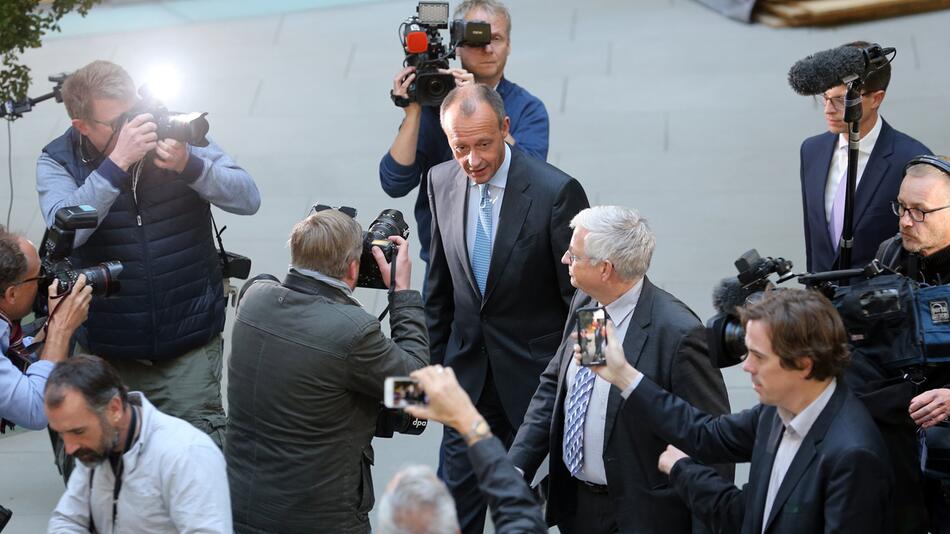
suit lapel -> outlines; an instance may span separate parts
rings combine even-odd
[[[781,484],[777,493],[765,525],[767,529],[787,500],[797,484],[817,455],[817,447],[823,439],[831,423],[841,406],[844,400],[845,385],[842,381],[838,381],[835,391],[828,403],[803,440]],[[769,480],[766,480],[766,489]]]
[[[452,221],[452,225],[447,233],[449,239],[444,241],[443,245],[447,248],[451,247],[455,249],[455,254],[475,295],[481,295],[472,272],[466,237],[467,217],[467,194],[469,182],[469,178],[465,175],[460,166],[456,166],[456,170],[448,188],[447,200],[449,209],[447,220]]]
[[[523,175],[521,171],[520,156],[516,150],[511,150],[511,162],[509,166],[508,178],[498,222],[498,228],[493,245],[489,271],[486,283],[486,293],[482,301],[482,307],[488,301],[505,269],[513,247],[524,223],[531,204],[531,198],[523,193],[530,187],[529,177]]]
[[[783,431],[783,424],[774,407],[763,411],[763,417],[772,417],[768,426],[769,430],[768,438],[764,444],[764,449],[752,464],[752,470],[750,474],[750,488],[756,488],[753,498],[751,509],[754,513],[753,520],[753,532],[758,533],[762,532],[763,517],[768,487],[777,450]]]
[[[870,156],[856,191],[855,196],[854,226],[856,229],[867,212],[875,193],[883,181],[891,165],[890,158],[893,152],[893,129],[879,117],[882,122],[881,131]]]
[[[652,321],[652,311],[655,289],[647,277],[644,277],[641,293],[625,334],[623,346],[625,356],[632,366],[637,367],[646,341],[649,336],[649,327]],[[604,438],[604,445],[605,451],[617,418],[618,412],[623,402],[620,389],[612,385],[609,391],[605,421]]]
[[[829,171],[838,141],[838,136],[829,133],[815,156],[816,160],[825,163],[824,165],[814,165],[810,167],[815,171],[806,177],[806,195],[808,199],[808,204],[811,208],[806,216],[818,225],[821,243],[823,247],[830,251],[832,256],[836,255],[828,230],[828,215],[825,208],[825,193]]]

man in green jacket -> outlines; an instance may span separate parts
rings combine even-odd
[[[390,313],[391,339],[384,336],[378,321],[351,296],[358,276],[362,242],[361,227],[349,215],[330,209],[315,213],[295,225],[290,240],[292,267],[282,283],[261,280],[248,287],[238,306],[228,373],[229,422],[225,449],[236,533],[327,531],[364,534],[370,531],[368,516],[374,502],[370,467],[373,462],[373,439],[386,376],[403,376],[428,364],[429,351],[421,293],[409,288],[411,268],[407,242],[400,237],[389,238],[397,245],[395,289]],[[378,247],[373,252],[385,281],[390,281],[390,268]]]

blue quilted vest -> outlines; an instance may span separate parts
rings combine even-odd
[[[120,276],[121,290],[117,295],[107,298],[97,297],[92,300],[88,320],[77,333],[77,340],[93,353],[107,358],[153,359],[169,359],[206,344],[224,329],[226,299],[223,294],[222,278],[210,223],[210,205],[174,173],[156,168],[147,160],[137,186],[137,197],[133,196],[130,183],[125,185],[106,216],[85,244],[75,249],[71,260],[76,268],[86,267],[110,260],[120,260],[124,267]],[[78,148],[79,134],[71,127],[67,132],[47,145],[43,151],[63,166],[80,187],[94,168],[81,161]]]

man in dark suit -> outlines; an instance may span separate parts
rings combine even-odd
[[[904,165],[917,154],[931,154],[928,148],[916,140],[892,128],[878,113],[890,80],[890,64],[868,75],[862,90],[862,117],[860,121],[860,140],[853,221],[854,239],[851,267],[862,267],[872,260],[879,244],[893,235],[898,220],[889,205],[897,196],[903,175]],[[845,267],[838,265],[839,241],[843,222],[848,156],[848,124],[843,121],[846,85],[839,85],[816,97],[823,110],[829,131],[804,140],[800,152],[801,164],[800,169],[807,265],[809,272],[820,272]],[[867,42],[855,42],[844,46],[866,47]]]
[[[617,418],[621,402],[620,390],[572,362],[574,310],[600,304],[618,327],[606,341],[621,343],[630,360],[662,386],[711,413],[728,413],[729,407],[723,377],[707,355],[702,324],[686,305],[652,284],[646,276],[655,242],[652,232],[636,211],[616,206],[600,206],[581,211],[570,224],[575,230],[562,260],[569,268],[572,283],[577,289],[558,353],[545,371],[508,456],[531,478],[547,454],[551,454],[547,518],[549,525],[557,525],[563,533],[690,533],[693,524],[688,509],[669,487],[665,476],[656,469],[656,459],[667,444],[637,422],[631,423]],[[731,477],[731,466],[723,470]]]
[[[433,222],[426,308],[432,362],[453,368],[459,381],[498,438],[507,445],[521,422],[540,375],[557,348],[572,292],[566,268],[558,261],[570,238],[569,220],[589,203],[579,182],[552,166],[510,149],[504,140],[510,127],[500,95],[486,85],[478,84],[455,88],[442,103],[441,122],[456,162],[447,162],[432,168],[429,177],[429,199]],[[463,532],[471,533],[483,531],[485,506],[467,455],[464,438],[455,430],[446,427],[440,454],[440,475],[454,495]]]
[[[630,423],[645,426],[702,462],[751,462],[749,482],[743,493],[745,509],[741,532],[748,534],[823,532],[881,533],[894,531],[891,505],[893,479],[885,444],[867,410],[839,378],[849,360],[844,325],[831,303],[815,291],[789,289],[767,293],[762,300],[741,310],[748,355],[742,367],[749,375],[762,404],[740,413],[715,417],[705,414],[655,384],[626,360],[622,347],[611,341],[608,327],[607,365],[596,368],[597,374],[623,390],[622,417]]]

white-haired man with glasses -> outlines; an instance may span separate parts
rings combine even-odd
[[[904,164],[917,154],[931,154],[928,148],[909,136],[892,128],[880,115],[880,109],[885,97],[891,74],[889,64],[867,75],[862,91],[862,117],[859,124],[860,138],[853,223],[854,241],[850,266],[838,266],[840,240],[844,219],[844,207],[848,162],[848,123],[844,122],[846,86],[842,84],[816,96],[817,105],[822,109],[828,131],[807,139],[802,143],[800,172],[807,265],[808,272],[823,272],[839,267],[861,267],[871,261],[879,244],[892,235],[896,221],[887,204],[894,199],[900,186]],[[863,48],[870,44],[859,40],[843,46]]]

